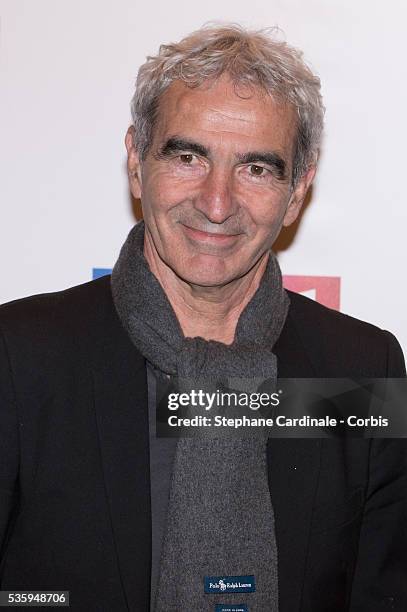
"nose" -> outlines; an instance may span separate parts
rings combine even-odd
[[[232,186],[232,177],[230,171],[225,167],[212,167],[210,171],[206,176],[203,183],[201,184],[199,193],[195,201],[195,208],[205,215],[206,218],[213,223],[219,224],[224,223],[227,219],[235,214],[237,209],[237,204],[233,195]]]

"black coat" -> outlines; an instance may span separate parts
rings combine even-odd
[[[130,341],[117,316],[111,298],[109,278],[103,278],[67,291],[20,300],[0,307],[0,587],[4,590],[70,590],[71,610],[118,612],[127,610],[145,612],[149,609],[151,541],[147,390],[145,361]],[[405,440],[345,439],[272,439],[268,446],[269,479],[275,513],[279,571],[280,612],[313,612],[407,610],[407,448]],[[326,308],[290,292],[291,304],[286,324],[276,347],[280,377],[397,377],[405,375],[403,355],[393,335]]]

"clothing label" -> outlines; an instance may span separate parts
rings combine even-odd
[[[237,605],[235,604],[217,604],[215,607],[215,612],[248,612],[248,607],[244,604]]]
[[[255,579],[254,575],[248,575],[244,576],[210,576],[204,578],[204,591],[206,594],[227,593],[246,593],[255,592]]]

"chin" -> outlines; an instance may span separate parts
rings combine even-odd
[[[186,265],[178,265],[171,266],[177,276],[189,284],[203,287],[222,286],[227,284],[239,276],[239,274],[233,274],[233,270],[228,270],[223,261],[215,262],[213,257],[210,262],[190,262]]]

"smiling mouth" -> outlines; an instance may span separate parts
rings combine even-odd
[[[197,229],[191,227],[181,223],[182,226],[187,236],[188,237],[195,241],[221,246],[222,245],[227,246],[235,242],[239,237],[242,233],[230,234],[221,233],[213,232],[208,232]]]

